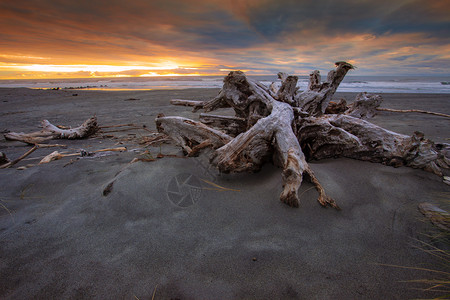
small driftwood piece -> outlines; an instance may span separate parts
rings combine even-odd
[[[153,136],[145,136],[141,138],[141,141],[139,141],[139,144],[143,145],[146,147],[152,145],[156,143],[162,143],[170,140],[170,139],[167,135],[158,133],[157,135],[153,134]]]
[[[223,87],[216,97],[203,103],[203,109],[208,112],[221,108],[231,107],[234,111],[235,117],[201,114],[200,122],[178,117],[157,116],[156,122],[158,131],[166,134],[175,140],[189,156],[196,155],[203,149],[211,147],[211,163],[224,173],[248,171],[252,172],[259,171],[264,163],[271,161],[282,168],[283,189],[280,196],[281,201],[293,207],[299,206],[298,191],[304,177],[312,182],[318,192],[318,201],[323,206],[339,207],[327,193],[307,163],[307,159],[321,159],[331,157],[347,157],[398,166],[403,165],[427,170],[441,175],[441,168],[447,168],[450,163],[450,146],[445,144],[435,144],[418,132],[411,136],[401,135],[382,128],[362,119],[373,116],[382,99],[379,95],[359,94],[353,104],[348,106],[343,101],[329,115],[325,113],[337,88],[346,74],[353,66],[345,62],[336,62],[336,69],[329,71],[326,82],[321,82],[319,70],[311,73],[309,86],[306,91],[299,92],[296,87],[297,77],[279,73],[281,84],[273,84],[268,88],[262,84],[247,78],[242,71],[232,71],[225,77]]]
[[[83,150],[79,151],[81,152],[65,154],[67,153],[61,153],[57,151],[55,151],[49,154],[42,159],[39,163],[39,164],[43,164],[48,163],[55,160],[58,160],[65,157],[76,156],[89,156],[96,153],[107,152],[120,152],[127,151],[127,147],[119,147],[115,148],[109,148],[97,150],[90,152]]]
[[[189,100],[177,99],[173,99],[169,101],[172,105],[183,106],[190,106],[194,107],[194,110],[197,110],[203,108],[204,102],[204,101]]]
[[[81,126],[75,128],[69,129],[62,129],[52,124],[47,120],[43,120],[41,123],[42,127],[41,131],[29,133],[18,133],[12,132],[4,134],[5,139],[15,141],[20,141],[29,144],[39,144],[49,140],[56,139],[80,139],[85,138],[95,133],[98,129],[97,120],[95,116],[85,121]]]

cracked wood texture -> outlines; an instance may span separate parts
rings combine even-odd
[[[177,117],[169,117],[159,116],[156,120],[158,130],[167,134],[180,144],[188,155],[196,155],[203,149],[212,147],[211,162],[223,173],[248,171],[253,172],[259,171],[264,163],[270,161],[282,167],[283,188],[279,200],[293,207],[299,207],[298,190],[304,177],[310,180],[318,191],[318,200],[321,205],[339,208],[335,201],[325,193],[325,190],[307,163],[307,159],[319,159],[331,157],[345,157],[382,163],[395,166],[404,165],[442,174],[441,168],[447,168],[450,163],[450,146],[445,144],[436,145],[418,132],[411,136],[401,135],[382,128],[362,119],[372,117],[382,100],[380,96],[360,93],[353,104],[347,105],[343,100],[339,103],[330,103],[337,88],[349,70],[354,69],[351,64],[344,62],[336,62],[336,69],[330,71],[325,82],[321,82],[320,71],[311,72],[308,89],[302,92],[296,87],[298,78],[284,73],[277,74],[282,84],[273,84],[269,87],[249,79],[240,71],[230,72],[224,79],[223,87],[216,98],[200,103],[188,103],[196,109],[201,107],[207,112],[226,107],[233,108],[235,117],[201,114],[200,122]]]

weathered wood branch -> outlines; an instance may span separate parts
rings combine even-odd
[[[18,158],[12,161],[7,162],[7,163],[0,166],[0,169],[2,169],[10,167],[16,164],[28,156],[36,150],[38,149],[38,145],[35,145],[29,150]]]
[[[203,108],[204,104],[204,101],[189,100],[177,99],[172,99],[171,101],[170,99],[170,104],[174,105],[183,106],[192,106],[196,110]]]
[[[405,110],[393,109],[385,108],[381,108],[377,107],[376,110],[381,111],[393,112],[406,113],[421,113],[428,114],[450,118],[450,115],[442,113],[433,112],[415,109]]]
[[[78,127],[70,129],[62,129],[57,127],[53,125],[47,120],[43,120],[41,123],[43,129],[41,131],[29,133],[18,133],[12,132],[4,134],[5,139],[9,140],[18,141],[24,142],[28,144],[37,144],[53,139],[80,139],[85,138],[95,133],[98,129],[97,120],[95,116],[85,121],[85,122]]]
[[[36,132],[26,134],[22,132],[20,133],[13,132],[5,133],[4,136],[6,140],[15,141],[19,141],[32,145],[46,142],[47,141],[54,139],[54,134],[50,132],[40,131]]]
[[[95,133],[98,130],[97,119],[95,116],[86,120],[83,124],[78,127],[70,129],[61,129],[53,125],[47,120],[42,120],[43,131],[53,133],[55,136],[55,138],[62,139],[80,139],[85,138]]]
[[[66,154],[68,153],[61,153],[57,151],[55,151],[49,154],[42,159],[39,163],[39,164],[43,164],[48,163],[55,160],[58,160],[65,157],[78,156],[92,156],[97,153],[106,152],[120,152],[127,151],[127,147],[117,147],[115,148],[111,148],[101,149],[90,152],[83,150],[79,151],[81,152],[72,153]]]
[[[327,81],[321,82],[320,71],[315,71],[310,74],[310,82],[307,90],[303,92],[296,94],[295,99],[298,107],[302,107],[304,111],[308,112],[313,116],[319,116],[324,113],[336,90],[344,78],[348,71],[354,68],[351,64],[344,62],[336,62],[336,69],[329,72],[327,77]]]

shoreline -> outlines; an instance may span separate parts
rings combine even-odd
[[[52,89],[72,89],[81,88],[85,89],[94,88],[97,90],[134,90],[138,91],[153,90],[179,89],[192,88],[222,88],[224,75],[186,76],[174,76],[103,78],[76,78],[54,79],[32,79],[0,80],[0,87],[18,87]],[[422,76],[380,75],[354,75],[350,74],[346,76],[338,89],[341,92],[355,92],[366,91],[370,93],[441,93],[450,94],[449,77],[444,75],[431,76],[423,75]],[[276,74],[270,75],[247,75],[251,78],[267,85],[278,81]],[[309,81],[309,75],[298,75],[299,79],[297,86],[301,89],[306,89]]]

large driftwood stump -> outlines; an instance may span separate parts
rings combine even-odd
[[[347,106],[345,102],[338,104],[330,102],[337,88],[347,73],[353,66],[345,62],[336,62],[336,69],[330,71],[325,82],[321,82],[320,71],[311,72],[309,85],[306,91],[300,92],[296,86],[298,78],[284,73],[278,73],[281,83],[279,89],[275,83],[268,87],[249,79],[240,71],[230,72],[224,79],[223,87],[217,96],[209,101],[175,100],[172,104],[194,106],[194,111],[203,108],[207,113],[219,108],[230,107],[235,111],[235,117],[204,114],[200,115],[200,122],[178,117],[159,116],[156,120],[158,130],[169,135],[181,146],[188,156],[197,155],[203,148],[213,148],[211,163],[224,173],[250,171],[259,171],[263,164],[270,161],[282,167],[283,189],[280,196],[281,201],[293,207],[299,206],[298,191],[304,176],[312,182],[319,194],[318,201],[323,206],[338,207],[334,200],[327,196],[323,187],[307,163],[307,159],[319,159],[331,157],[346,157],[398,166],[404,165],[441,174],[441,168],[448,168],[450,161],[450,145],[436,145],[418,132],[411,136],[401,135],[382,128],[362,119],[373,117],[382,100],[380,96],[361,93],[353,104]]]

